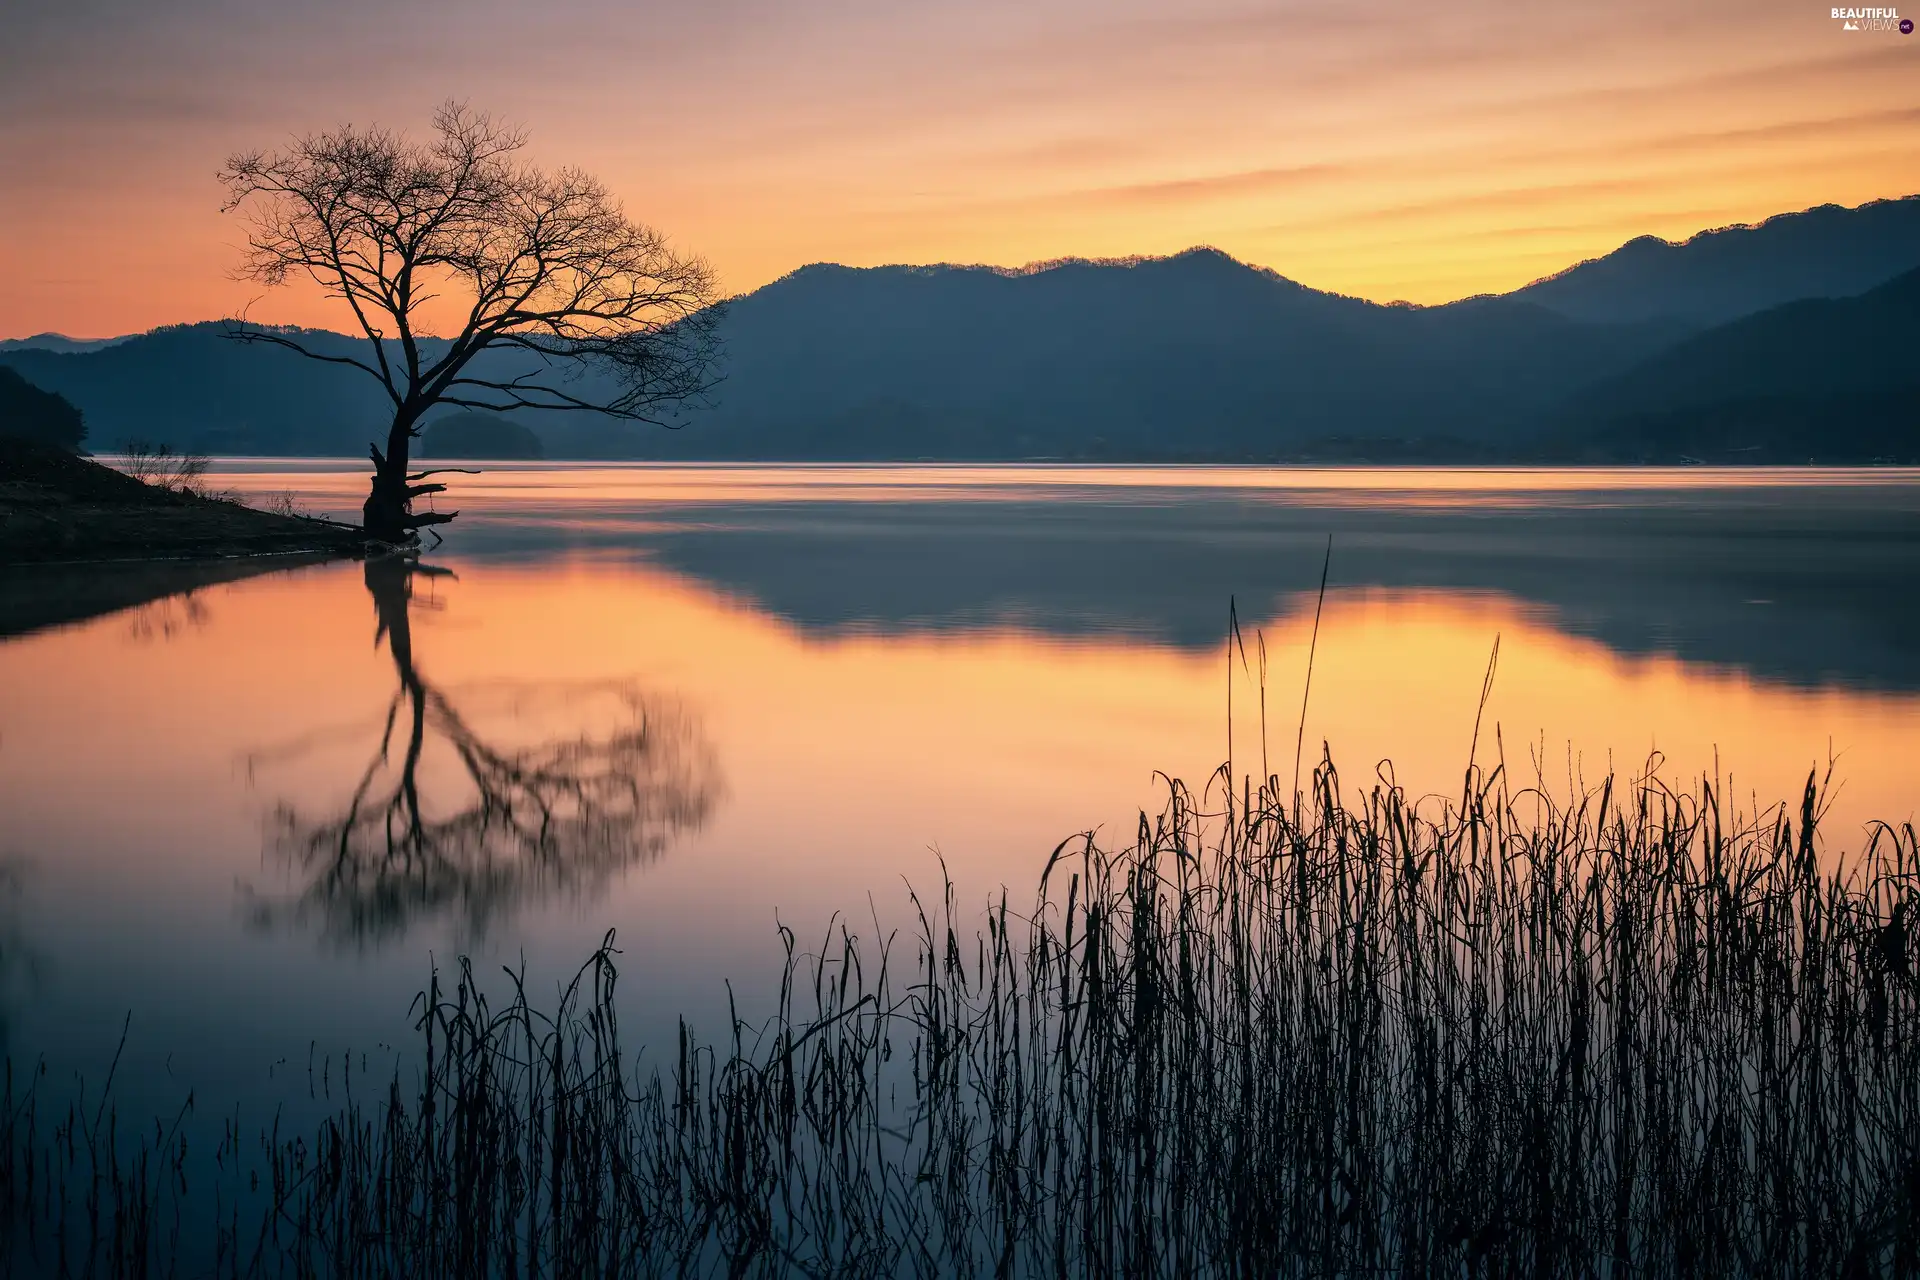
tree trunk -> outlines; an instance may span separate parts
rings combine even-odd
[[[385,454],[376,446],[369,448],[374,467],[369,496],[363,506],[363,528],[371,537],[397,545],[412,537],[416,526],[412,519],[408,477],[411,437],[418,412],[408,405],[397,410],[389,432]]]
[[[418,528],[450,522],[458,513],[415,514],[410,505],[416,498],[445,490],[445,485],[437,483],[412,483],[432,473],[410,474],[410,445],[420,410],[404,407],[396,412],[385,454],[376,446],[369,446],[374,469],[369,496],[363,505],[363,530],[373,538],[394,546],[413,542]]]

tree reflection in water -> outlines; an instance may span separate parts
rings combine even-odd
[[[451,911],[476,936],[518,904],[600,889],[621,871],[659,858],[679,836],[702,826],[722,790],[714,756],[687,710],[628,681],[515,683],[454,690],[435,685],[415,661],[410,621],[415,578],[448,573],[394,555],[366,562],[365,578],[398,680],[375,751],[343,811],[320,817],[284,802],[272,814],[270,844],[306,885],[288,899],[251,898],[250,909],[257,923],[310,923],[337,940],[365,943],[399,935],[421,918]],[[563,713],[572,724],[611,724],[516,746],[476,726],[500,713],[543,721]],[[304,754],[317,740],[309,739],[279,757]]]

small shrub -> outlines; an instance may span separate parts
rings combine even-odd
[[[258,500],[257,508],[268,513],[288,518],[311,519],[312,515],[299,501],[296,494],[291,490],[284,490],[276,493],[265,495]]]
[[[171,491],[201,497],[218,497],[207,489],[205,477],[211,462],[205,455],[175,452],[168,444],[136,439],[124,442],[121,469],[146,484]]]

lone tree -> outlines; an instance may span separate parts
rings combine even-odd
[[[409,468],[411,445],[429,408],[442,404],[499,412],[528,409],[594,412],[660,425],[664,412],[712,387],[716,282],[706,262],[676,253],[659,232],[631,220],[598,180],[576,169],[544,171],[520,159],[526,135],[462,104],[447,103],[434,116],[435,137],[422,144],[388,129],[347,127],[298,139],[282,151],[234,155],[220,172],[228,211],[243,210],[249,221],[248,248],[239,276],[273,286],[303,275],[348,305],[371,348],[364,358],[312,350],[297,331],[236,327],[234,338],[286,347],[311,358],[350,366],[380,381],[393,406],[385,447],[369,445],[374,471],[362,525],[374,538],[397,543],[458,513],[414,513],[414,499],[446,488]],[[457,333],[428,333],[423,311],[461,313]]]

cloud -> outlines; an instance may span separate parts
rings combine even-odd
[[[1265,192],[1284,187],[1291,188],[1310,183],[1323,183],[1353,176],[1357,167],[1350,164],[1321,163],[1248,170],[1188,178],[1159,180],[1104,188],[1079,194],[1098,200],[1136,201],[1148,202],[1177,201]]]
[[[1813,204],[1907,193],[1920,166],[1920,113],[1911,94],[1920,41],[1848,39],[1803,0],[1560,1],[1516,11],[1507,0],[1380,0],[1349,6],[1282,0],[656,0],[568,0],[536,8],[506,0],[346,0],[323,6],[275,0],[59,0],[10,17],[0,70],[0,223],[32,229],[35,254],[96,267],[86,315],[61,314],[64,327],[118,332],[158,318],[226,265],[226,235],[208,179],[226,150],[349,119],[416,124],[442,95],[466,96],[527,122],[541,160],[587,164],[683,244],[708,251],[733,287],[747,288],[815,258],[1022,261],[1070,253],[1121,254],[1213,242],[1346,292],[1401,293],[1443,277],[1474,293],[1512,279],[1523,254],[1550,269],[1646,230],[1683,234],[1685,217],[1761,216]],[[49,327],[15,292],[0,298],[0,333]]]

